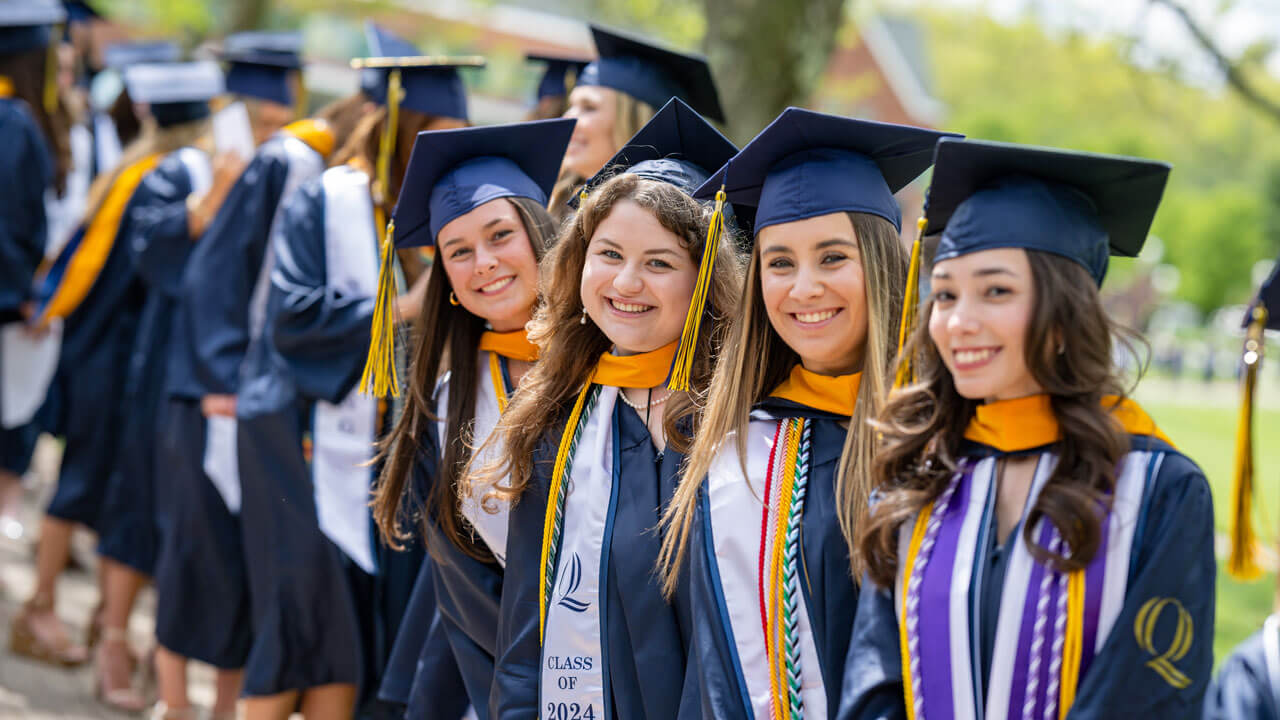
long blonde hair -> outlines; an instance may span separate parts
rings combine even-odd
[[[677,576],[687,554],[688,540],[702,485],[712,463],[731,434],[745,476],[747,431],[751,409],[785,380],[800,358],[781,338],[768,320],[760,283],[760,250],[756,243],[748,268],[740,313],[734,319],[722,357],[712,379],[708,401],[692,448],[686,459],[679,485],[661,523],[667,529],[659,559],[666,594],[674,593]],[[849,424],[836,477],[837,515],[852,557],[856,532],[868,502],[875,437],[863,426],[880,411],[890,388],[909,258],[892,223],[876,215],[848,212],[857,239],[865,281],[867,324],[865,363],[855,411]]]
[[[621,90],[614,90],[616,105],[615,121],[612,134],[614,151],[620,150],[657,112],[653,107]],[[564,222],[571,212],[568,203],[573,193],[588,179],[575,172],[565,169],[560,174],[550,196],[548,208],[557,222]]]
[[[210,119],[203,118],[162,128],[148,116],[142,122],[140,135],[124,149],[120,159],[111,171],[98,176],[89,187],[85,222],[96,216],[117,178],[122,171],[140,160],[153,154],[166,155],[185,147],[194,146],[207,151],[212,151],[212,139],[209,133]]]
[[[618,202],[630,201],[651,212],[664,228],[676,235],[695,261],[701,257],[709,221],[709,211],[673,185],[624,173],[609,180],[586,199],[540,266],[540,291],[543,301],[529,325],[529,338],[541,348],[539,361],[525,376],[487,442],[505,448],[498,459],[469,471],[464,480],[467,495],[482,487],[488,496],[511,502],[518,500],[532,476],[534,450],[549,439],[558,438],[568,412],[601,355],[611,347],[611,341],[593,322],[579,323],[583,306],[580,291],[580,280],[590,239]],[[698,350],[690,380],[693,393],[675,393],[665,405],[663,420],[668,442],[675,448],[687,448],[682,421],[692,419],[712,376],[713,362],[723,344],[725,321],[732,316],[741,285],[741,266],[728,237],[721,237],[698,340]]]

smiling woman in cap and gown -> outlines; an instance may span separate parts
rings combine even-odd
[[[694,620],[684,593],[669,604],[653,571],[661,536],[652,532],[674,487],[676,470],[664,453],[669,444],[687,443],[695,408],[692,398],[705,390],[719,346],[720,328],[739,292],[740,268],[727,233],[709,232],[709,211],[688,195],[737,149],[686,105],[673,99],[592,179],[572,221],[541,266],[544,298],[530,325],[530,337],[540,348],[539,362],[526,374],[486,445],[505,450],[468,470],[462,490],[486,499],[481,509],[491,513],[510,505],[490,718],[698,717],[692,667],[685,662]]]
[[[564,219],[566,204],[586,179],[595,176],[644,124],[673,97],[679,98],[704,117],[722,123],[724,118],[715,84],[708,63],[702,56],[677,52],[658,46],[647,40],[592,24],[590,29],[598,56],[577,74],[564,116],[578,121],[563,162],[559,179],[551,197],[550,210],[558,219]]]
[[[485,513],[476,492],[463,498],[457,481],[471,460],[471,448],[483,444],[537,353],[525,332],[537,299],[538,261],[555,240],[554,225],[545,208],[574,120],[551,120],[490,127],[425,132],[417,140],[395,217],[397,243],[406,247],[430,244],[438,249],[415,334],[417,345],[411,357],[406,408],[386,442],[387,454],[374,503],[376,519],[388,543],[424,542],[432,559],[423,566],[382,687],[384,697],[398,687],[409,717],[445,716],[451,699],[469,700],[479,718],[487,718],[506,545],[506,512]],[[439,667],[456,657],[467,692],[455,694],[453,686],[440,687]]]
[[[1125,394],[1113,360],[1113,326],[1098,297],[1110,254],[1138,255],[1170,172],[1166,164],[1144,160],[992,143],[943,140],[937,149],[924,228],[941,234],[931,271],[932,293],[900,359],[900,384],[875,425],[884,438],[875,464],[876,498],[859,534],[858,549],[867,570],[845,671],[841,718],[1197,717],[1210,678],[1215,576],[1212,503],[1204,475]]]
[[[713,197],[723,189],[729,203],[756,211],[748,282],[715,375],[693,447],[684,462],[681,483],[666,517],[665,571],[672,590],[686,562],[696,626],[692,646],[704,718],[835,717],[857,597],[846,535],[866,509],[874,438],[866,423],[888,396],[909,262],[899,239],[900,211],[893,194],[929,168],[939,131],[856,120],[789,107],[704,185],[698,196]]]
[[[360,393],[359,383],[370,348],[370,327],[377,308],[386,309],[385,322],[418,315],[426,275],[407,293],[396,299],[393,240],[383,235],[417,131],[466,125],[466,100],[457,66],[480,64],[480,59],[449,61],[398,58],[360,61],[359,66],[380,70],[383,107],[363,120],[321,176],[305,183],[285,202],[272,245],[274,260],[261,334],[251,340],[236,401],[237,447],[242,494],[241,511],[253,600],[254,640],[246,668],[245,707],[247,718],[284,718],[300,706],[304,714],[323,712],[346,718],[355,710],[358,688],[370,697],[390,640],[380,640],[374,605],[386,586],[386,555],[376,547],[367,503],[373,477],[373,442],[388,430],[399,401],[383,402]]]

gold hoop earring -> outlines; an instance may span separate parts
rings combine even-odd
[[[449,295],[449,303],[454,306],[461,305],[457,298],[454,292],[452,290]]]

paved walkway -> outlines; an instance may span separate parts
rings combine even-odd
[[[25,538],[16,541],[0,536],[0,720],[110,720],[139,717],[110,711],[94,700],[92,666],[65,670],[15,657],[8,652],[8,629],[11,620],[34,585],[33,551],[35,534],[39,527],[39,513],[52,489],[52,478],[58,463],[58,444],[42,440],[35,463],[34,476],[27,484],[24,512]],[[87,569],[72,569],[65,573],[58,588],[57,609],[60,616],[69,624],[76,637],[83,638],[89,617],[97,603],[96,574],[93,569],[93,537],[87,533],[78,533],[75,539],[75,556]],[[152,641],[154,609],[154,595],[149,588],[143,591],[130,627],[131,643],[137,649],[149,648]],[[211,673],[204,667],[192,667],[192,702],[206,706],[212,702]]]

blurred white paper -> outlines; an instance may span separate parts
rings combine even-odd
[[[203,460],[203,469],[222,497],[229,511],[233,514],[238,514],[241,506],[241,488],[238,472],[238,462],[236,437],[237,429],[236,418],[232,416],[215,416],[207,416],[207,428],[205,454]]]
[[[246,162],[253,158],[255,147],[252,130],[247,109],[243,102],[234,102],[213,115],[212,120],[212,130],[215,147],[218,153],[233,152]]]
[[[7,324],[0,328],[0,417],[0,423],[7,429],[17,428],[29,422],[43,403],[58,363],[62,334],[61,320],[54,320],[48,332],[37,338],[27,334],[25,324],[20,322]]]

